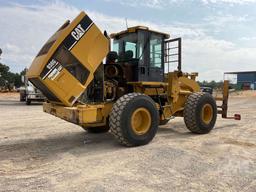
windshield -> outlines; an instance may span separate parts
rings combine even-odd
[[[143,52],[143,44],[144,44],[142,40],[138,39],[138,37],[137,33],[131,33],[133,34],[129,34],[119,39],[114,40],[112,50],[113,51],[117,52],[117,53],[119,57],[118,58],[119,62],[121,60],[140,59],[141,59]]]

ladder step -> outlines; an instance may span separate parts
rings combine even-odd
[[[169,47],[171,48],[167,48],[166,50],[177,49],[180,47]]]
[[[174,60],[172,61],[168,61],[171,63],[175,63],[180,61],[178,60]]]
[[[176,56],[180,54],[178,53],[174,54],[167,55],[167,57],[170,56]]]

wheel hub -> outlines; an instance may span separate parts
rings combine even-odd
[[[142,135],[146,133],[150,129],[151,123],[151,115],[149,111],[145,108],[139,108],[133,112],[131,119],[131,126],[135,134],[136,133],[138,135]]]
[[[205,124],[209,124],[212,120],[213,118],[213,107],[209,104],[205,104],[202,109],[201,115],[202,119]]]

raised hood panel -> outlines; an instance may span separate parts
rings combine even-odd
[[[42,91],[47,98],[51,101],[60,102],[67,106],[72,106],[77,100],[94,78],[93,74],[106,56],[109,51],[109,41],[88,16],[83,11],[70,23],[68,22],[61,27],[48,41],[43,47],[33,62],[27,73],[29,79],[38,89]]]

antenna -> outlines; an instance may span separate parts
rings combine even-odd
[[[126,27],[128,30],[128,19],[126,18],[125,17]]]

